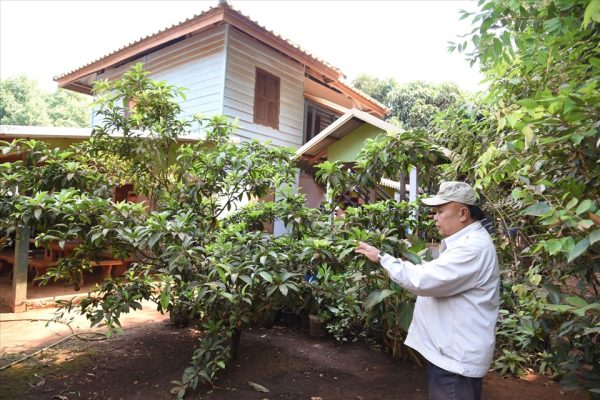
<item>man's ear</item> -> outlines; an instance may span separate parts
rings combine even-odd
[[[470,212],[468,208],[466,207],[461,207],[460,212],[459,220],[462,222],[466,222],[470,217]]]

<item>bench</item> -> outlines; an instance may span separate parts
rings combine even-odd
[[[28,265],[29,271],[34,270],[36,278],[45,274],[49,268],[56,266],[58,260],[54,260],[43,258],[28,257]],[[105,278],[112,276],[113,268],[124,267],[126,266],[126,261],[110,259],[103,259],[91,263],[92,267],[102,267],[104,279]],[[0,261],[9,265],[14,266],[15,259],[13,251],[7,252],[0,252]],[[80,285],[84,284],[82,275]]]
[[[92,267],[101,267],[103,272],[103,276],[105,279],[112,276],[112,271],[114,267],[121,267],[125,265],[125,262],[120,260],[114,260],[104,260],[94,261],[91,263]],[[57,261],[53,261],[44,259],[36,259],[30,258],[28,261],[28,266],[35,268],[36,278],[45,274],[49,268],[56,266]],[[82,274],[80,282],[79,281],[80,285],[84,285],[84,279]]]

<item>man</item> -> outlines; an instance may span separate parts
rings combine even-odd
[[[438,230],[443,238],[440,257],[434,260],[417,265],[393,257],[362,241],[355,251],[366,256],[369,260],[380,263],[394,282],[418,295],[413,316],[405,344],[419,352],[428,362],[429,400],[479,400],[481,395],[482,379],[491,364],[495,343],[495,328],[499,307],[499,267],[495,248],[490,236],[479,221],[484,216],[477,204],[475,193],[469,185],[463,182],[443,182],[436,196],[422,200],[425,204],[436,207],[435,222]]]

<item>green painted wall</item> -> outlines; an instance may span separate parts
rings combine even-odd
[[[51,148],[56,147],[58,147],[64,149],[74,144],[82,142],[87,139],[81,139],[61,138],[45,138],[40,140],[43,141],[47,143]]]
[[[362,148],[365,141],[370,138],[373,139],[382,134],[385,134],[385,131],[367,123],[364,124],[346,136],[330,146],[328,149],[328,160],[334,162],[332,161],[350,162],[355,161],[358,154]]]

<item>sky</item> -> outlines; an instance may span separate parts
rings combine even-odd
[[[281,0],[260,1],[242,0],[230,0],[231,5],[262,25],[299,45],[309,52],[342,70],[349,82],[362,72],[382,79],[393,78],[402,83],[418,80],[436,82],[453,81],[466,90],[475,91],[483,88],[477,66],[471,67],[461,54],[447,52],[448,41],[461,40],[457,37],[472,30],[469,20],[460,21],[459,9],[476,10],[476,1],[427,0],[413,1],[389,1],[346,0],[328,1],[306,0],[301,1]],[[44,90],[52,91],[57,87],[52,78],[80,67],[129,43],[198,14],[217,4],[217,0],[157,1],[93,1],[89,0],[69,1],[56,1],[0,0],[0,78],[4,79],[24,74],[37,80]]]

